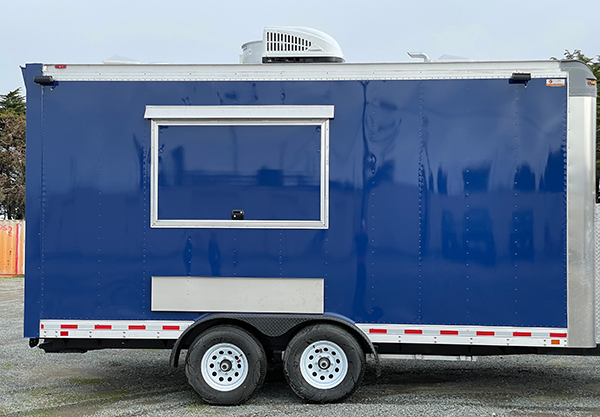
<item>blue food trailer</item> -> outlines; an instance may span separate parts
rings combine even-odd
[[[171,364],[177,367],[181,351],[186,350],[185,368],[190,383],[206,403],[237,404],[249,398],[263,383],[269,362],[281,360],[289,385],[304,400],[318,402],[340,401],[360,385],[367,356],[467,359],[479,355],[532,353],[549,354],[596,354],[597,337],[593,234],[596,79],[584,63],[573,61],[491,62],[423,62],[381,64],[346,64],[336,42],[320,32],[299,28],[266,28],[262,44],[245,45],[242,65],[28,64],[23,71],[27,92],[27,228],[24,335],[47,352],[78,351],[111,348],[171,348]]]

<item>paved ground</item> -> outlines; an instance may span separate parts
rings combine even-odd
[[[270,375],[262,390],[246,404],[238,407],[217,407],[204,405],[187,383],[183,370],[171,370],[168,365],[169,352],[150,350],[135,351],[113,350],[90,352],[83,354],[45,354],[38,348],[30,349],[22,335],[22,316],[23,278],[8,279],[4,278],[0,280],[0,415],[62,416],[206,416],[330,416],[334,417],[381,416],[600,416],[600,358],[554,357],[538,357],[534,356],[481,358],[474,363],[384,360],[382,377],[376,379],[374,366],[371,362],[363,385],[356,394],[342,404],[314,405],[302,403],[286,385],[281,374]]]

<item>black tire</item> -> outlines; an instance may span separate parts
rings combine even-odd
[[[284,357],[284,373],[289,385],[298,396],[307,401],[317,403],[323,403],[339,401],[349,396],[359,387],[365,372],[365,355],[361,346],[351,334],[337,326],[328,324],[318,324],[304,328],[295,335],[287,346]]]
[[[266,376],[267,364],[266,356],[263,348],[259,341],[251,334],[241,328],[233,326],[217,326],[207,330],[197,337],[188,350],[185,367],[187,377],[190,384],[203,400],[209,404],[224,405],[237,405],[249,399],[262,385]]]

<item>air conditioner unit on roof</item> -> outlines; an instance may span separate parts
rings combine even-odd
[[[314,29],[301,27],[266,27],[263,33],[263,43],[262,63],[269,63],[294,62],[344,62],[343,53],[338,43],[330,36],[320,31]]]

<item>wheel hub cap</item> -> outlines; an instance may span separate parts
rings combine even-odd
[[[221,362],[220,367],[221,371],[227,373],[225,372],[229,372],[232,368],[232,363],[228,360],[226,359]]]
[[[318,362],[319,367],[321,370],[325,370],[330,367],[330,362],[328,358],[320,358]]]

